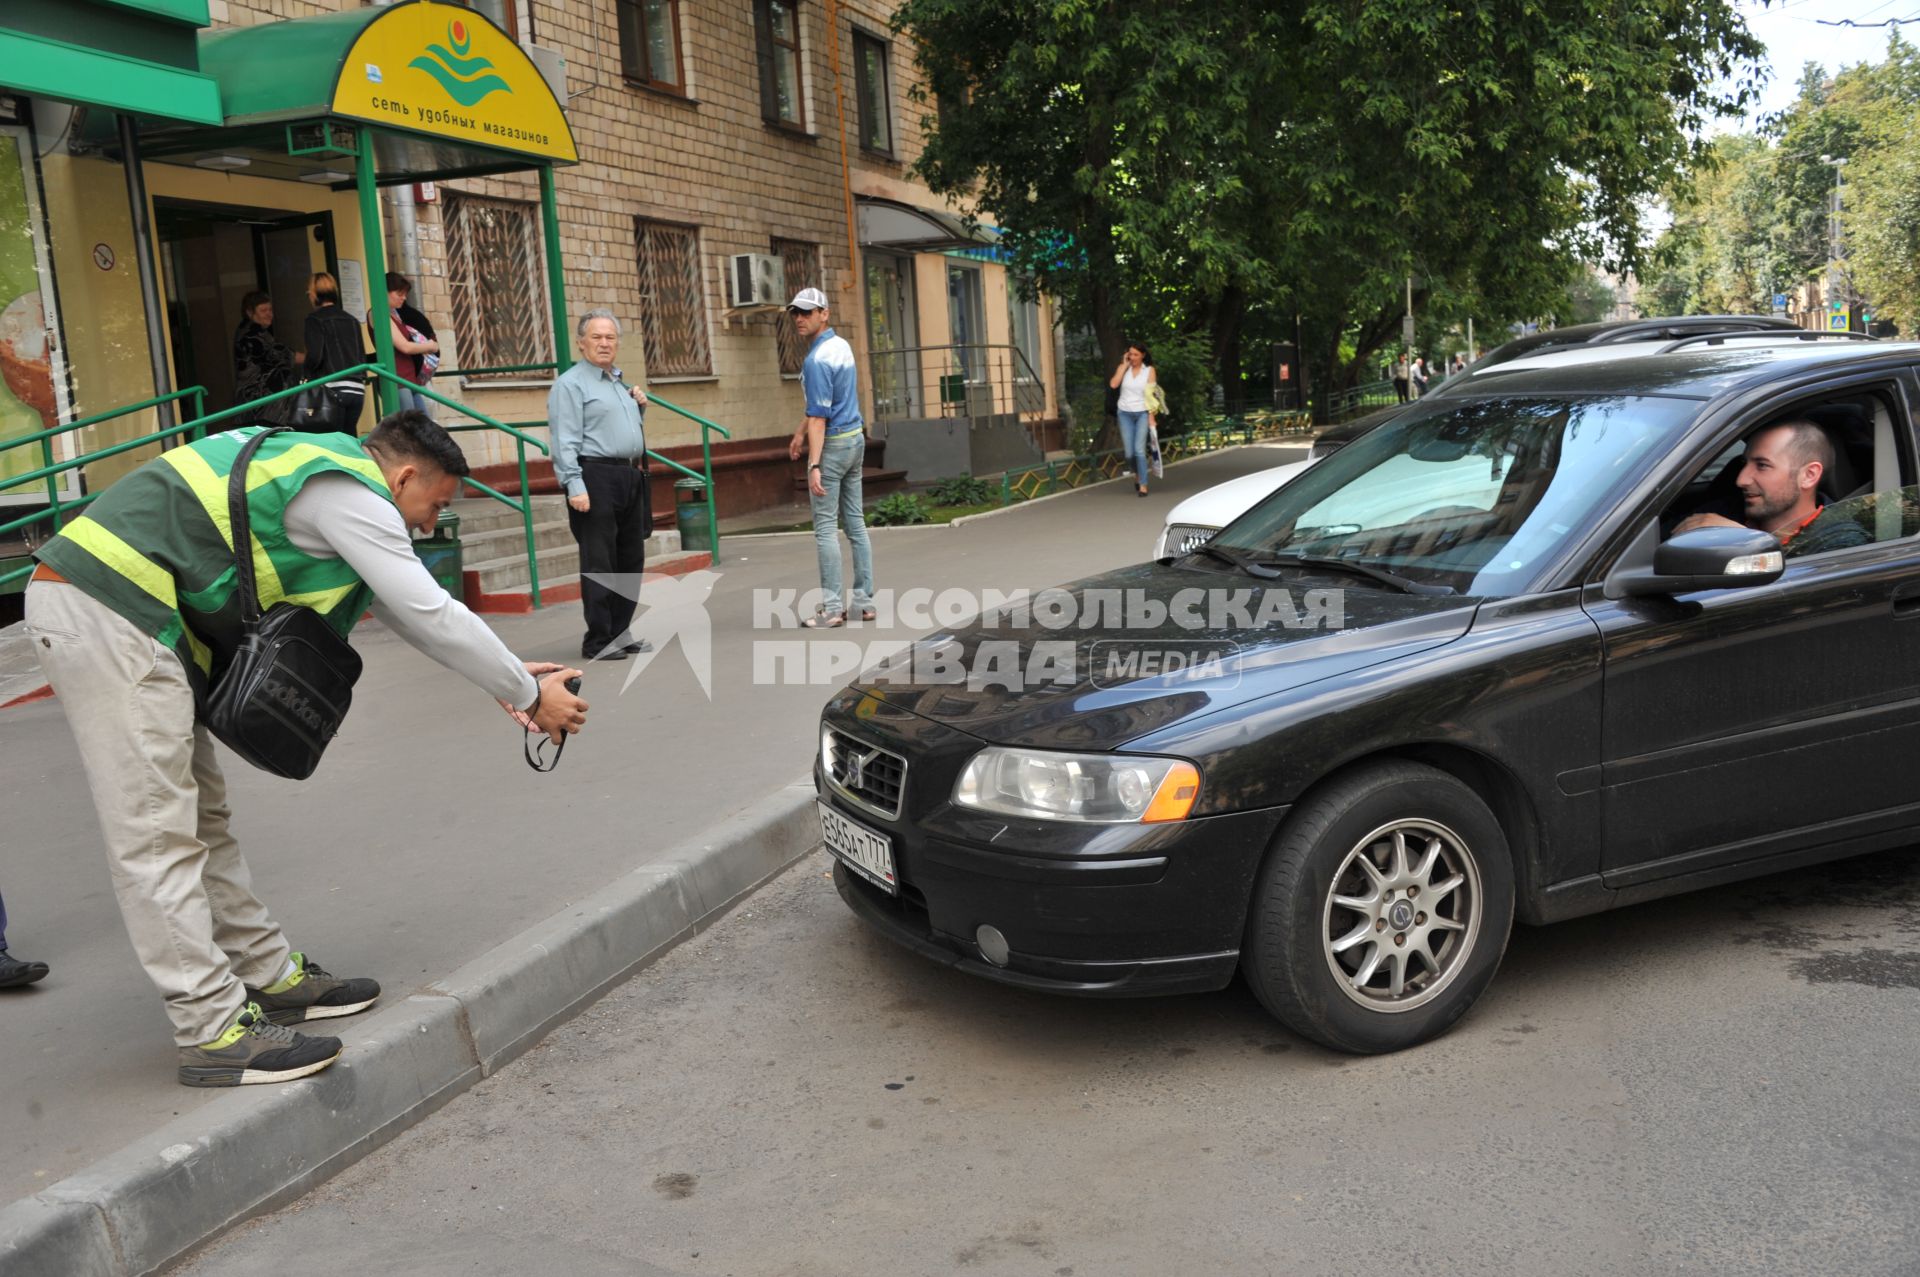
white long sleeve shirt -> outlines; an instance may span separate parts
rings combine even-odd
[[[290,541],[302,552],[315,557],[344,559],[374,592],[373,614],[415,648],[508,704],[525,710],[536,700],[538,685],[519,660],[482,620],[443,590],[414,552],[403,517],[395,506],[352,475],[325,472],[307,481],[286,507],[285,524]]]

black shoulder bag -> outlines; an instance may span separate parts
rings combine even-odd
[[[229,505],[242,614],[242,637],[231,660],[208,694],[201,718],[212,734],[252,765],[277,776],[299,780],[311,775],[350,707],[352,690],[363,664],[352,648],[316,610],[282,601],[261,615],[252,552],[245,474],[253,454],[278,427],[261,431],[245,444],[234,464],[229,480]]]

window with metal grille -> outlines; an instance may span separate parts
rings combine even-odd
[[[888,154],[893,152],[889,71],[889,46],[887,42],[857,29],[853,36],[853,43],[859,116],[860,144],[867,150]]]
[[[816,244],[774,238],[771,250],[782,259],[784,273],[785,297],[790,298],[806,287],[821,287],[820,251]],[[800,373],[806,350],[806,343],[797,330],[791,316],[782,310],[776,320],[780,368],[783,375]]]
[[[636,239],[641,287],[642,325],[647,377],[711,374],[712,368],[705,295],[702,283],[697,227],[636,218]]]
[[[685,85],[680,48],[679,0],[616,0],[623,75],[629,81],[668,92],[685,95]]]
[[[447,192],[443,206],[450,286],[460,369],[480,369],[541,362],[552,358],[553,350],[537,209],[531,204]]]
[[[791,0],[754,0],[754,14],[759,61],[763,118],[769,123],[800,130],[806,127],[803,93],[799,18],[796,4]]]

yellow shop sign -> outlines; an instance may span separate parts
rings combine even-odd
[[[566,162],[577,162],[578,154],[562,108],[528,54],[488,20],[463,6],[419,0],[387,9],[361,32],[345,55],[331,107],[334,115]]]

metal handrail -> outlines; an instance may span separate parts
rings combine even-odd
[[[711,451],[711,432],[716,432],[730,441],[733,437],[730,430],[648,390],[649,403],[659,405],[674,413],[694,422],[701,427],[703,473],[697,472],[650,449],[645,450],[646,456],[689,477],[703,480],[707,509],[712,562],[720,563],[717,505]],[[561,364],[553,361],[469,369],[437,369],[432,377],[459,376],[468,377],[525,372],[560,372]],[[544,427],[547,423],[526,422],[521,425]],[[522,480],[524,492],[525,477],[523,473]]]
[[[936,393],[942,406],[963,401],[964,397],[949,400],[944,382],[958,374],[966,386],[987,386],[994,389],[996,401],[1000,387],[994,364],[994,352],[1001,352],[1006,358],[1000,368],[1010,373],[1011,384],[1005,387],[1009,407],[1015,416],[1038,415],[1045,412],[1045,386],[1038,372],[1019,345],[1011,343],[980,343],[929,344],[875,349],[867,353],[874,370],[876,420],[884,421],[927,414],[891,410],[882,404],[883,370],[893,367],[896,375],[905,385],[910,403],[924,401],[924,393],[929,383],[940,385]],[[959,371],[929,371],[921,357],[932,354],[946,360],[946,369],[959,362]],[[1024,386],[1038,389],[1038,406],[1022,408],[1020,400]],[[964,352],[981,352],[984,377],[976,376]]]
[[[0,480],[0,490],[22,486],[44,479],[48,494],[48,507],[0,524],[0,536],[51,517],[56,534],[61,529],[65,512],[86,506],[99,494],[90,492],[72,501],[61,501],[57,476],[93,461],[137,449],[197,428],[197,421],[173,425],[94,453],[83,454],[65,463],[54,463],[52,441],[56,437],[182,399],[193,398],[196,420],[204,404],[205,387],[193,386],[0,443],[0,453],[38,443],[45,464],[38,469]],[[30,565],[0,575],[0,588],[31,574]]]
[[[542,607],[527,450],[528,444],[550,457],[550,444],[520,428],[546,428],[547,422],[505,423],[424,385],[406,379],[370,361],[211,414],[205,411],[206,388],[195,385],[0,443],[0,452],[40,443],[46,464],[35,470],[0,480],[0,491],[44,480],[48,488],[48,507],[0,524],[0,536],[50,518],[57,533],[66,513],[89,504],[101,494],[94,491],[67,502],[59,499],[58,475],[175,436],[204,437],[209,427],[244,415],[257,415],[263,407],[296,397],[313,386],[339,381],[378,378],[414,391],[467,417],[471,422],[444,426],[451,432],[496,430],[514,439],[521,497],[517,501],[468,475],[462,484],[515,509],[521,516],[529,567],[529,587],[534,607]],[[113,446],[81,454],[64,463],[53,462],[51,439],[167,403],[192,398],[194,412],[189,420]],[[703,473],[647,449],[648,457],[685,476],[703,481],[715,564],[719,562],[719,538],[711,443],[713,432],[731,440],[732,431],[660,396],[649,395],[650,401],[701,426]],[[432,378],[518,372],[557,372],[561,365],[553,361],[475,369],[438,369]],[[0,575],[1,588],[32,572],[30,566]]]

